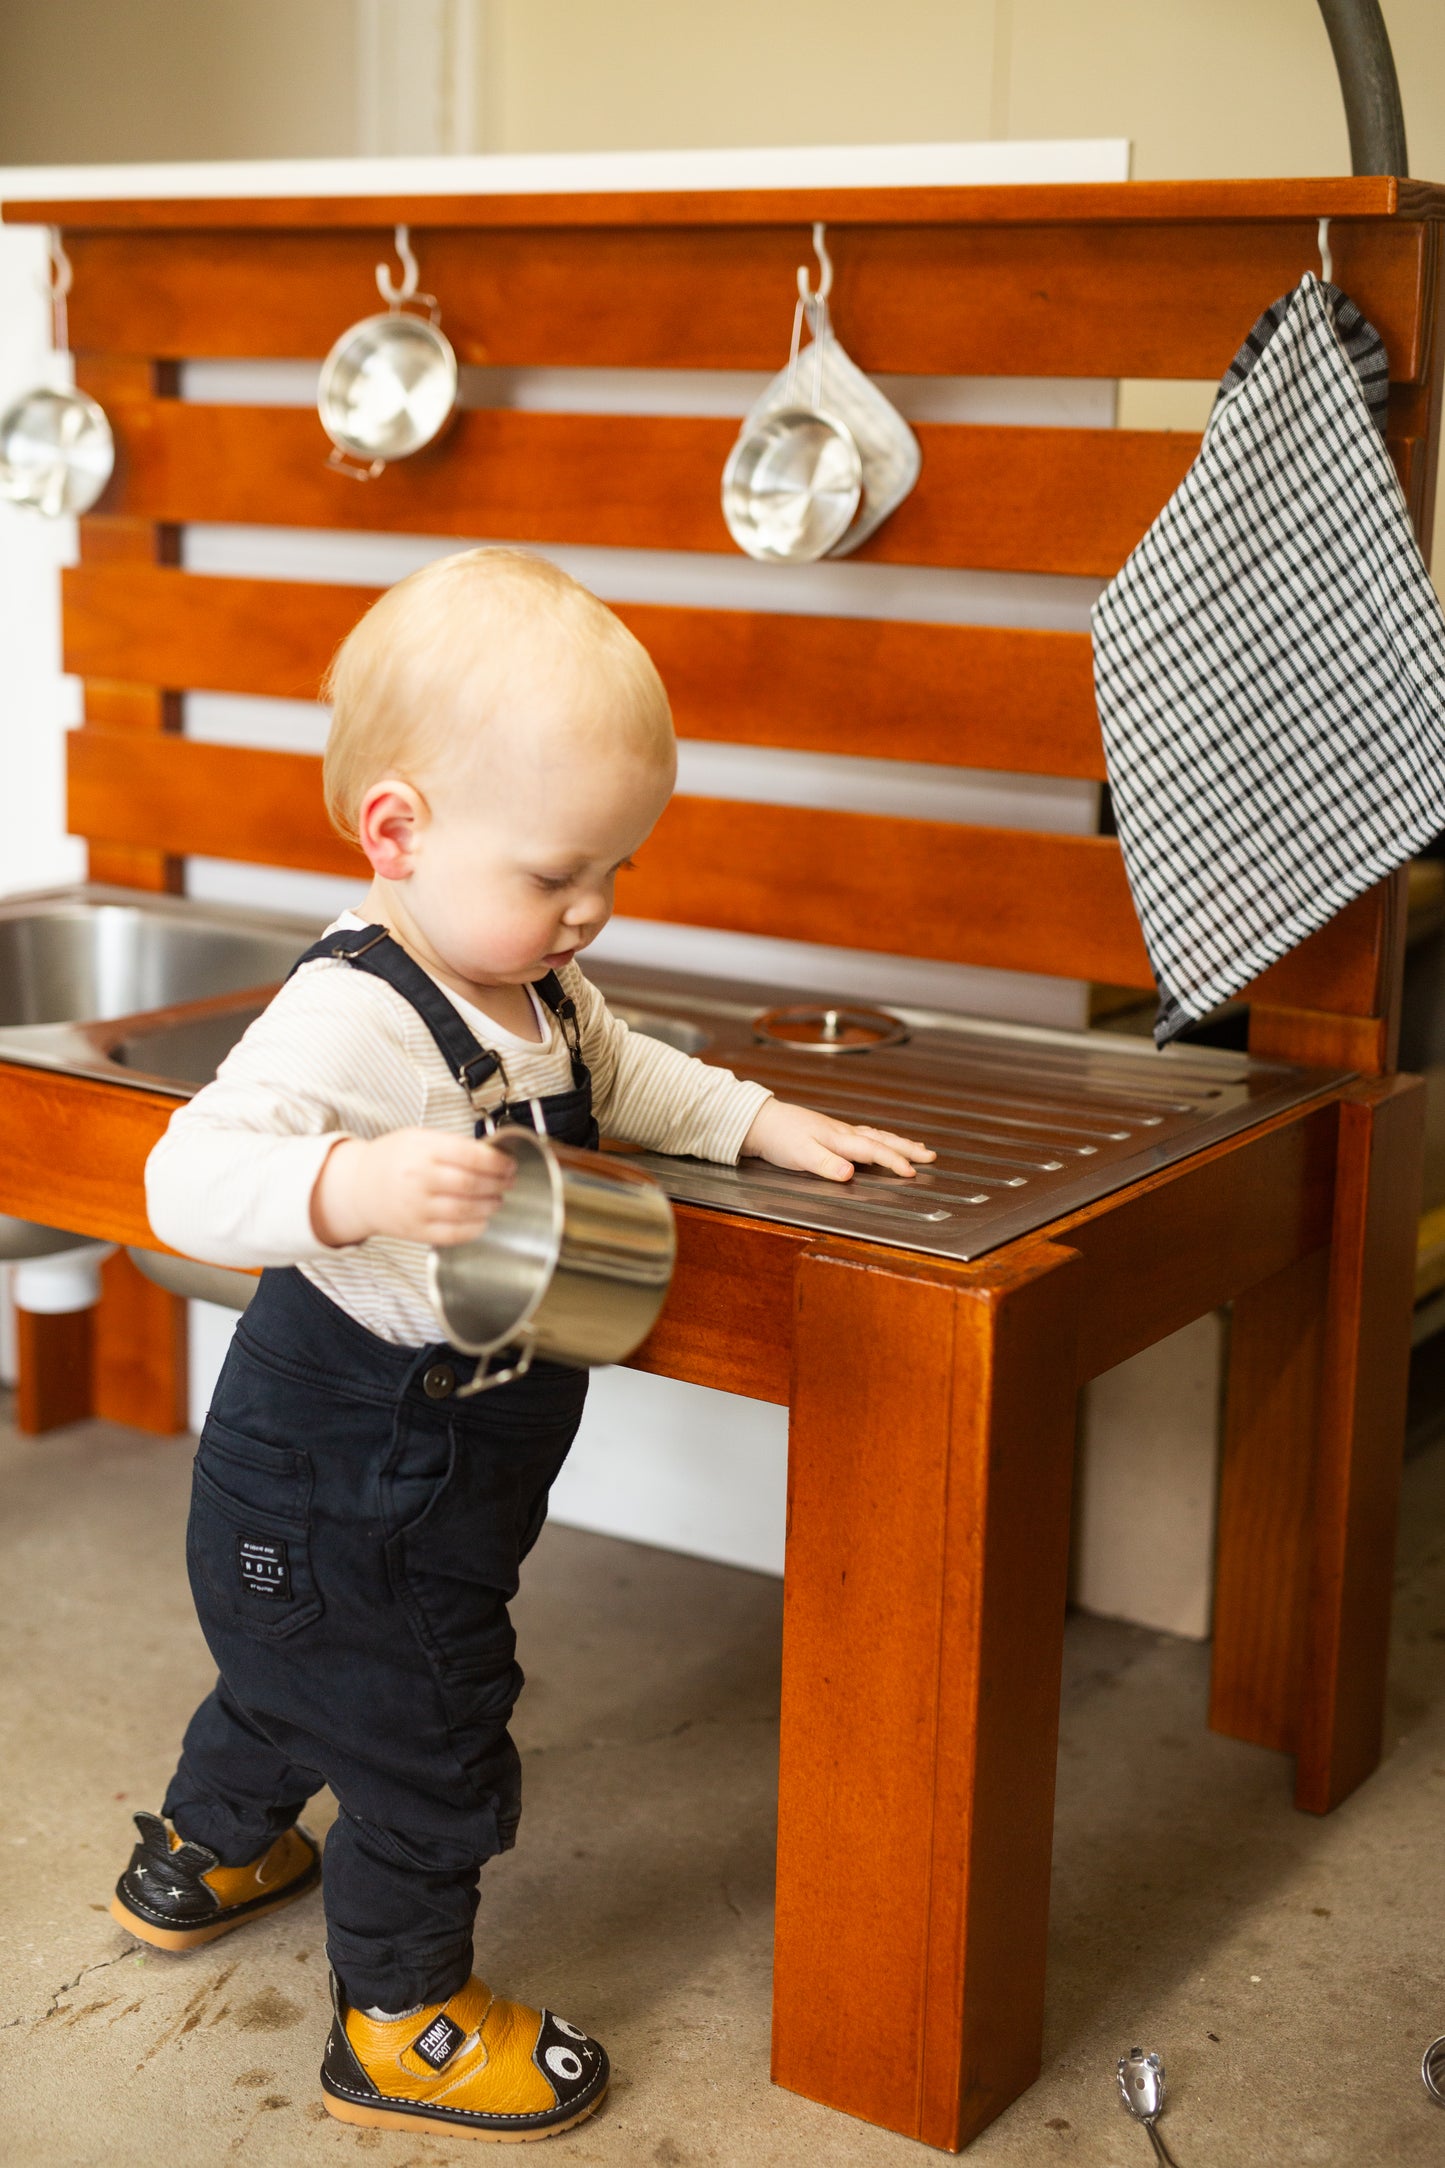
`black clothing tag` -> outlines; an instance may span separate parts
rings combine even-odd
[[[284,1541],[243,1536],[236,1536],[236,1549],[240,1579],[248,1594],[262,1599],[289,1600],[292,1593],[287,1547]]]
[[[443,2010],[412,2044],[412,2051],[433,2070],[439,2072],[451,2059],[468,2036]]]

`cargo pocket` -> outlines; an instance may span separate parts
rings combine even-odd
[[[195,1461],[186,1553],[191,1583],[202,1624],[271,1641],[291,1635],[320,1617],[324,1607],[312,1573],[308,1524],[312,1481],[309,1458],[304,1452],[262,1442],[235,1431],[211,1417],[203,1430]]]

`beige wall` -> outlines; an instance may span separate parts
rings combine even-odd
[[[343,154],[359,148],[359,51],[380,22],[467,71],[467,139],[436,146],[406,138],[377,147],[536,150],[1079,135],[1129,135],[1139,177],[1346,171],[1347,137],[1317,0],[889,0],[731,0],[729,7],[636,0],[5,0],[0,9],[0,163]],[[1445,4],[1440,0],[1384,0],[1401,74],[1414,171],[1445,180]]]
[[[355,143],[354,0],[0,0],[0,164],[112,162],[352,154]]]
[[[1347,139],[1333,63],[1316,0],[950,0],[733,0],[731,7],[658,7],[654,0],[578,6],[575,0],[496,0],[491,41],[481,64],[491,71],[492,149],[611,148],[1000,136],[1129,136],[1138,177],[1347,172]],[[1414,169],[1445,178],[1445,7],[1440,0],[1385,0],[1385,14],[1397,49]]]
[[[658,5],[656,0],[609,0],[607,5],[578,5],[576,0],[497,0],[492,38],[480,64],[495,71],[490,105],[497,137],[486,148],[513,151],[971,139],[993,134],[992,85],[995,0],[729,0],[730,5]]]

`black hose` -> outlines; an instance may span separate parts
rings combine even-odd
[[[1318,0],[1335,58],[1346,115],[1353,174],[1407,176],[1409,170],[1402,103],[1389,37],[1378,0]]]

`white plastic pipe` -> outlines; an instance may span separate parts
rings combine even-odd
[[[113,1244],[89,1243],[49,1256],[21,1261],[14,1268],[13,1286],[16,1308],[33,1314],[46,1315],[64,1314],[90,1309],[101,1299],[100,1267],[116,1251]]]

